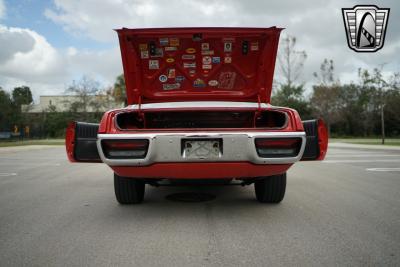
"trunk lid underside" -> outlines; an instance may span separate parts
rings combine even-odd
[[[149,29],[118,29],[127,93],[128,104],[197,100],[198,101],[217,100],[259,102],[269,103],[270,99],[279,36],[281,28],[273,27],[269,28],[171,28]]]

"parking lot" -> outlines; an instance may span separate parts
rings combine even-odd
[[[277,205],[260,204],[255,200],[253,186],[241,187],[147,187],[144,204],[140,205],[122,206],[115,202],[111,169],[102,164],[72,164],[67,161],[63,146],[49,146],[5,148],[0,148],[0,266],[19,266],[23,265],[40,266],[53,265],[76,266],[80,265],[103,266],[117,265],[132,266],[221,266],[225,265],[262,266],[300,265],[304,266],[339,265],[369,266],[374,265],[399,265],[400,258],[400,150],[336,145],[330,148],[325,162],[299,162],[289,171],[286,196],[283,202]],[[217,197],[213,201],[197,203],[170,202],[165,197],[173,192],[209,192]]]

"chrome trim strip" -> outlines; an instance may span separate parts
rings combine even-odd
[[[294,163],[300,160],[304,152],[306,141],[305,132],[249,132],[227,131],[225,132],[172,132],[152,133],[118,134],[98,134],[97,146],[99,154],[103,162],[111,166],[146,166],[154,163],[163,162],[227,162],[244,161],[251,162],[255,164],[289,164]],[[280,158],[263,158],[259,157],[256,151],[254,140],[256,138],[265,138],[278,137],[300,137],[302,141],[301,147],[299,153],[296,157]],[[101,145],[102,139],[149,139],[149,144],[148,153],[144,159],[109,159],[105,157]],[[223,153],[221,158],[208,161],[205,159],[190,159],[182,157],[181,150],[181,139],[185,139],[196,138],[221,138],[223,141]]]
[[[152,103],[142,104],[140,107],[141,110],[152,109],[164,109],[195,108],[257,108],[259,107],[264,108],[268,108],[272,106],[270,104],[262,103],[250,102],[241,102],[219,101],[188,101],[186,102],[172,102]],[[134,110],[138,109],[139,105],[135,104],[133,105],[129,105],[124,109],[130,109]]]

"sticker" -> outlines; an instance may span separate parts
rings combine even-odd
[[[212,60],[213,59],[209,56],[204,56],[202,59],[202,63],[205,64],[211,64]]]
[[[210,64],[203,64],[202,67],[202,69],[212,69],[212,65]]]
[[[222,41],[225,43],[230,43],[235,42],[235,38],[233,37],[225,37],[227,38],[223,38]]]
[[[196,70],[195,69],[191,69],[190,71],[189,69],[189,74],[191,77],[195,76],[196,72]]]
[[[219,84],[218,88],[225,89],[231,89],[234,87],[236,76],[236,72],[221,72],[218,81]]]
[[[182,55],[182,59],[185,60],[193,60],[197,57],[195,55],[191,55],[186,54]]]
[[[165,51],[176,51],[177,49],[177,47],[175,46],[167,46],[163,49],[165,49]]]
[[[159,81],[163,83],[167,81],[168,79],[169,78],[165,75],[160,75],[159,77]]]
[[[159,61],[157,60],[149,60],[149,69],[159,69]]]
[[[168,63],[172,63],[176,60],[173,58],[167,58],[166,61]]]
[[[231,52],[232,50],[232,43],[231,42],[227,42],[225,43],[224,44],[224,52]]]
[[[207,77],[208,76],[209,70],[203,70],[203,76]]]
[[[175,90],[180,88],[181,84],[179,83],[174,83],[172,84],[163,84],[163,90]]]
[[[196,51],[196,49],[194,48],[188,48],[184,51],[186,51],[186,53],[190,54],[194,54]]]
[[[232,57],[228,56],[224,58],[224,63],[231,63],[232,61]]]
[[[259,48],[258,43],[259,42],[252,42],[250,48],[251,51],[258,51]]]
[[[216,80],[210,80],[208,83],[209,86],[217,86],[218,85],[218,81]]]
[[[169,39],[167,38],[160,38],[159,41],[161,46],[167,46],[169,43]]]
[[[181,81],[182,83],[185,79],[185,77],[183,76],[176,76],[175,81],[180,83]]]
[[[168,78],[172,79],[175,78],[176,74],[176,70],[174,69],[168,69]]]
[[[207,50],[205,51],[201,51],[201,54],[204,55],[214,55],[214,50]]]
[[[202,39],[202,34],[200,33],[196,33],[198,34],[193,34],[192,40],[195,41],[201,41]]]
[[[163,57],[163,49],[161,48],[156,48],[155,51],[154,55],[151,55],[151,57]]]
[[[215,64],[219,64],[220,62],[220,57],[212,57],[212,63]]]
[[[203,80],[199,78],[198,78],[194,81],[193,85],[194,87],[199,88],[201,87],[205,87],[205,83],[204,80]]]
[[[203,50],[209,50],[209,43],[201,43],[201,50],[205,51]]]
[[[141,57],[142,59],[146,59],[149,58],[149,51],[145,50],[147,51],[141,51]]]
[[[176,46],[174,47],[179,46],[179,38],[170,38],[169,41],[169,45],[172,46]]]
[[[186,63],[183,63],[183,67],[186,68],[196,68],[196,62],[192,62],[188,63],[184,62]]]
[[[146,44],[139,44],[139,50],[142,51],[148,50],[148,45]]]

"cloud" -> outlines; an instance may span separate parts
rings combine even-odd
[[[3,0],[0,0],[0,19],[4,18],[4,17],[6,13],[6,7]]]
[[[24,85],[30,86],[36,97],[41,94],[59,94],[64,92],[68,84],[74,79],[78,79],[83,75],[89,75],[101,81],[105,85],[111,84],[117,75],[121,73],[122,69],[119,55],[117,47],[111,49],[100,51],[80,51],[72,47],[62,50],[57,49],[48,42],[45,37],[32,30],[19,28],[9,27],[0,25],[0,41],[1,45],[0,54],[0,85],[4,88],[9,90],[17,86]]]

